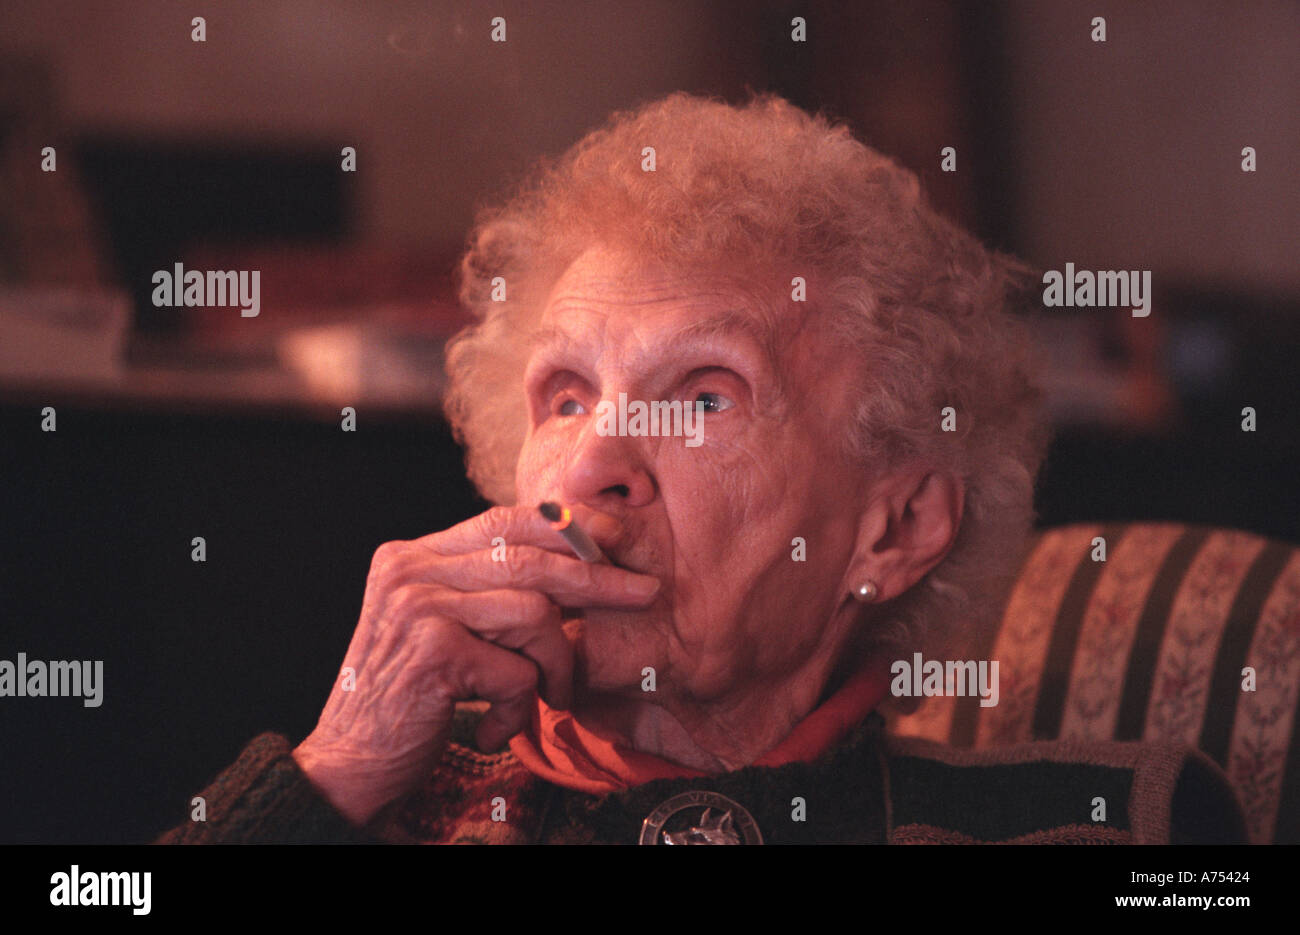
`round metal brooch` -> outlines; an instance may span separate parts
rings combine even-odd
[[[737,802],[721,794],[705,791],[690,791],[670,798],[655,808],[643,822],[639,845],[763,845],[761,833],[751,814]]]

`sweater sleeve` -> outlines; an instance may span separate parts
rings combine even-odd
[[[154,844],[184,844],[269,843],[292,844],[381,843],[378,838],[352,825],[312,785],[291,755],[292,746],[285,736],[269,732],[252,739],[236,761],[199,794],[205,799],[206,816],[204,821],[188,820],[155,839]]]

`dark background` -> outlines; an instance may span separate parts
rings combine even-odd
[[[1040,522],[1165,519],[1230,526],[1300,542],[1300,407],[1293,359],[1300,346],[1300,291],[1295,262],[1296,65],[1274,51],[1300,47],[1291,6],[1247,3],[1227,14],[1205,4],[1102,5],[1112,33],[1104,47],[1085,42],[1092,13],[1057,4],[654,3],[624,16],[579,3],[567,19],[507,6],[396,4],[381,14],[360,3],[325,3],[308,22],[293,3],[213,6],[206,49],[189,43],[189,16],[157,2],[109,12],[60,3],[16,3],[0,17],[0,32],[39,55],[54,90],[37,107],[67,146],[100,244],[100,273],[136,299],[130,360],[153,359],[190,325],[148,304],[147,271],[171,265],[179,249],[302,243],[325,249],[362,244],[427,251],[439,299],[474,206],[542,152],[558,152],[613,110],[678,88],[738,99],[751,87],[848,119],[863,138],[916,171],[936,204],[989,242],[1051,268],[1070,260],[1100,268],[1154,268],[1163,341],[1158,370],[1179,404],[1138,425],[1062,423],[1039,484]],[[313,726],[355,625],[370,557],[380,543],[440,530],[483,509],[463,475],[462,456],[432,404],[358,410],[358,432],[339,431],[337,408],[272,398],[246,407],[14,383],[0,385],[0,658],[103,659],[104,706],[87,710],[78,699],[0,700],[0,842],[141,842],[188,816],[188,800],[262,729],[301,738]],[[1242,193],[1238,151],[1256,139],[1269,140],[1256,192]],[[509,17],[512,47],[494,50],[472,38],[496,14]],[[359,142],[365,171],[354,181],[336,172],[339,141]],[[59,255],[26,268],[26,282],[57,281],[65,264]],[[810,20],[810,42],[792,46],[787,23],[797,14]],[[937,152],[957,145],[962,171],[940,174]],[[1243,405],[1260,410],[1259,432],[1239,431]],[[58,432],[38,431],[43,405],[58,407]],[[1196,88],[1223,86],[1228,102],[1197,100]],[[190,539],[206,538],[207,562],[190,561]],[[1088,54],[1109,57],[1083,73],[1070,63]],[[1114,165],[1135,165],[1142,186],[1114,174]],[[1113,95],[1140,97],[1136,115]],[[1052,135],[1061,124],[1078,128],[1069,140]],[[202,366],[177,350],[178,367]]]

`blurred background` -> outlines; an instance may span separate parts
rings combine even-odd
[[[558,154],[613,112],[679,89],[741,100],[748,89],[767,90],[849,122],[859,137],[916,172],[936,206],[993,245],[1048,269],[1151,269],[1155,289],[1149,318],[1106,309],[1056,309],[1036,330],[1052,361],[1051,408],[1058,432],[1037,493],[1043,526],[1079,520],[1169,519],[1232,526],[1300,543],[1300,407],[1295,359],[1300,349],[1300,6],[1293,2],[989,3],[789,2],[473,3],[270,0],[230,2],[6,0],[0,25],[0,659],[104,659],[104,706],[88,710],[76,699],[0,699],[0,842],[139,842],[188,817],[188,799],[261,729],[300,738],[312,728],[356,623],[371,553],[381,542],[440,530],[481,510],[439,409],[442,342],[465,322],[454,301],[452,273],[478,202],[501,191],[542,154]],[[152,272],[184,269],[260,270],[261,314],[242,318],[238,308],[154,308]],[[357,408],[357,432],[340,431],[341,406]],[[507,42],[490,42],[492,17],[506,17]],[[957,172],[940,172],[940,149],[956,149]],[[207,562],[190,561],[192,537],[206,538]],[[807,20],[807,42],[791,42],[793,17]],[[1106,42],[1091,41],[1093,16],[1106,17]],[[1257,410],[1257,432],[1240,430],[1245,406]],[[56,409],[57,432],[40,431],[45,406]],[[1241,171],[1245,146],[1257,152],[1258,171]],[[354,147],[356,172],[341,171],[343,147]],[[205,17],[206,41],[192,40],[195,15]],[[57,171],[41,170],[51,146]]]

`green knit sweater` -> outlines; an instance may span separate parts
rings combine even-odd
[[[1206,756],[1190,748],[1159,744],[1047,742],[984,750],[962,750],[928,742],[887,736],[880,715],[874,715],[815,763],[768,768],[750,767],[705,779],[659,780],[600,797],[555,786],[530,774],[510,752],[488,755],[472,748],[476,712],[460,712],[452,743],[438,769],[418,791],[389,807],[364,828],[353,827],[311,785],[292,758],[290,741],[275,733],[260,734],[205,791],[206,821],[187,821],[159,837],[156,843],[637,843],[643,820],[662,802],[682,792],[700,789],[720,793],[745,807],[769,843],[1246,843],[1241,810],[1222,771]]]

